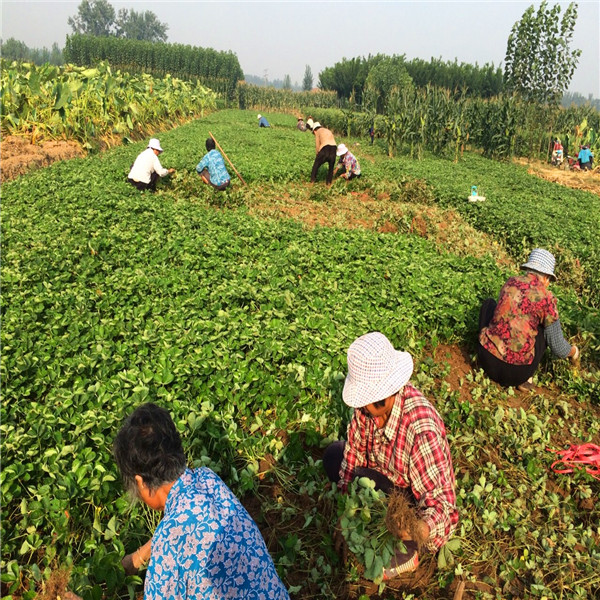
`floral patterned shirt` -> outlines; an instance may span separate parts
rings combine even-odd
[[[482,346],[497,358],[511,365],[528,365],[532,363],[535,355],[535,343],[540,325],[546,328],[559,320],[556,299],[534,272],[509,278],[502,288],[494,314],[489,325],[481,330],[479,340]]]
[[[220,478],[208,468],[187,469],[170,490],[162,519],[152,539],[150,561],[145,581],[144,600],[212,600],[249,598],[255,600],[289,600],[288,594],[278,575],[258,527],[236,497]]]
[[[426,546],[434,552],[444,545],[455,529],[458,521],[458,511],[456,506],[455,479],[444,423],[433,405],[412,385],[407,384],[397,394],[387,424],[380,430],[365,409],[355,409],[348,427],[347,440],[340,469],[340,488],[345,492],[357,467],[368,467],[379,471],[398,487],[409,488],[417,501],[419,517],[427,523],[430,529],[430,536]]]
[[[216,149],[212,149],[203,157],[196,167],[196,172],[201,173],[204,168],[208,169],[211,182],[215,185],[218,186],[230,181],[230,176],[226,168],[223,157]]]
[[[353,174],[357,176],[361,174],[360,166],[356,158],[352,153],[348,151],[341,158],[340,156],[339,164],[344,166],[346,175],[350,175]]]

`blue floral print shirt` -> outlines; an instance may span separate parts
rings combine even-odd
[[[208,169],[211,182],[215,185],[218,186],[230,180],[230,176],[226,168],[223,157],[216,149],[212,149],[206,154],[204,156],[198,164],[196,168],[197,173],[201,173],[204,168]]]
[[[289,600],[289,596],[277,573],[259,529],[248,513],[224,482],[209,468],[187,469],[170,490],[162,519],[152,539],[151,557],[145,580],[144,600],[151,600],[206,600],[247,598],[255,600]]]

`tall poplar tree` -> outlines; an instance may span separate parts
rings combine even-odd
[[[303,91],[309,91],[312,89],[313,85],[313,76],[312,71],[310,65],[306,65],[303,81],[302,87]]]
[[[508,40],[505,61],[504,78],[506,90],[520,93],[527,100],[556,105],[560,102],[562,95],[567,89],[575,70],[581,50],[571,50],[570,46],[577,17],[577,4],[571,2],[560,20],[561,7],[558,3],[550,8],[545,0],[540,5],[536,13],[533,4],[526,10],[521,19],[513,27]]]

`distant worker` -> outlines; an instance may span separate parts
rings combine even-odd
[[[327,186],[332,183],[334,169],[336,157],[337,146],[333,134],[329,129],[322,127],[319,122],[313,122],[312,118],[307,119],[307,126],[313,133],[315,137],[316,149],[316,157],[312,168],[311,177],[311,183],[315,183],[319,167],[327,161],[329,168],[326,180]]]
[[[266,118],[263,116],[259,114],[258,117],[259,121],[258,122],[258,126],[261,127],[270,127],[270,125]]]
[[[306,125],[302,117],[298,117],[297,125],[297,129],[301,131],[306,131]]]
[[[552,154],[552,164],[556,166],[560,166],[562,164],[564,156],[564,150],[560,139],[556,138],[554,142]]]
[[[581,170],[592,170],[593,158],[593,154],[590,149],[588,145],[581,146],[578,156],[578,160]]]
[[[159,177],[164,177],[175,172],[175,169],[171,168],[167,169],[162,167],[158,157],[163,151],[158,139],[153,138],[149,140],[147,148],[142,152],[138,156],[131,167],[128,177],[128,182],[135,186],[139,190],[143,191],[149,189],[155,192],[157,181]]]
[[[374,127],[375,126],[371,126],[369,129],[368,133],[370,137],[371,141],[371,145],[373,145],[375,132]]]
[[[478,346],[477,351],[479,363],[489,378],[505,387],[512,386],[522,391],[531,391],[535,389],[532,378],[548,345],[554,354],[560,358],[568,358],[576,365],[580,355],[578,347],[570,344],[564,338],[558,313],[556,299],[548,288],[550,281],[557,279],[554,273],[555,257],[547,250],[536,248],[530,253],[528,261],[521,267],[526,273],[509,278],[501,289],[497,303],[491,298],[486,299],[480,308]]]
[[[344,144],[340,144],[337,148],[337,152],[336,153],[339,158],[338,165],[335,167],[334,174],[341,168],[342,172],[340,176],[346,180],[350,180],[354,178],[360,178],[361,174],[360,165],[355,157],[347,148]]]
[[[205,143],[206,148],[208,152],[203,157],[196,167],[196,170],[204,182],[210,185],[220,191],[225,190],[230,184],[230,176],[226,168],[224,160],[220,152],[215,149],[216,145],[213,138],[208,138]]]

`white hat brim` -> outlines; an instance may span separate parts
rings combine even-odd
[[[409,380],[412,374],[414,367],[412,356],[407,352],[393,350],[396,354],[394,363],[386,375],[381,378],[376,382],[368,383],[361,382],[354,379],[348,374],[346,378],[342,394],[344,402],[349,406],[355,408],[360,408],[372,403],[382,400],[398,392]]]

